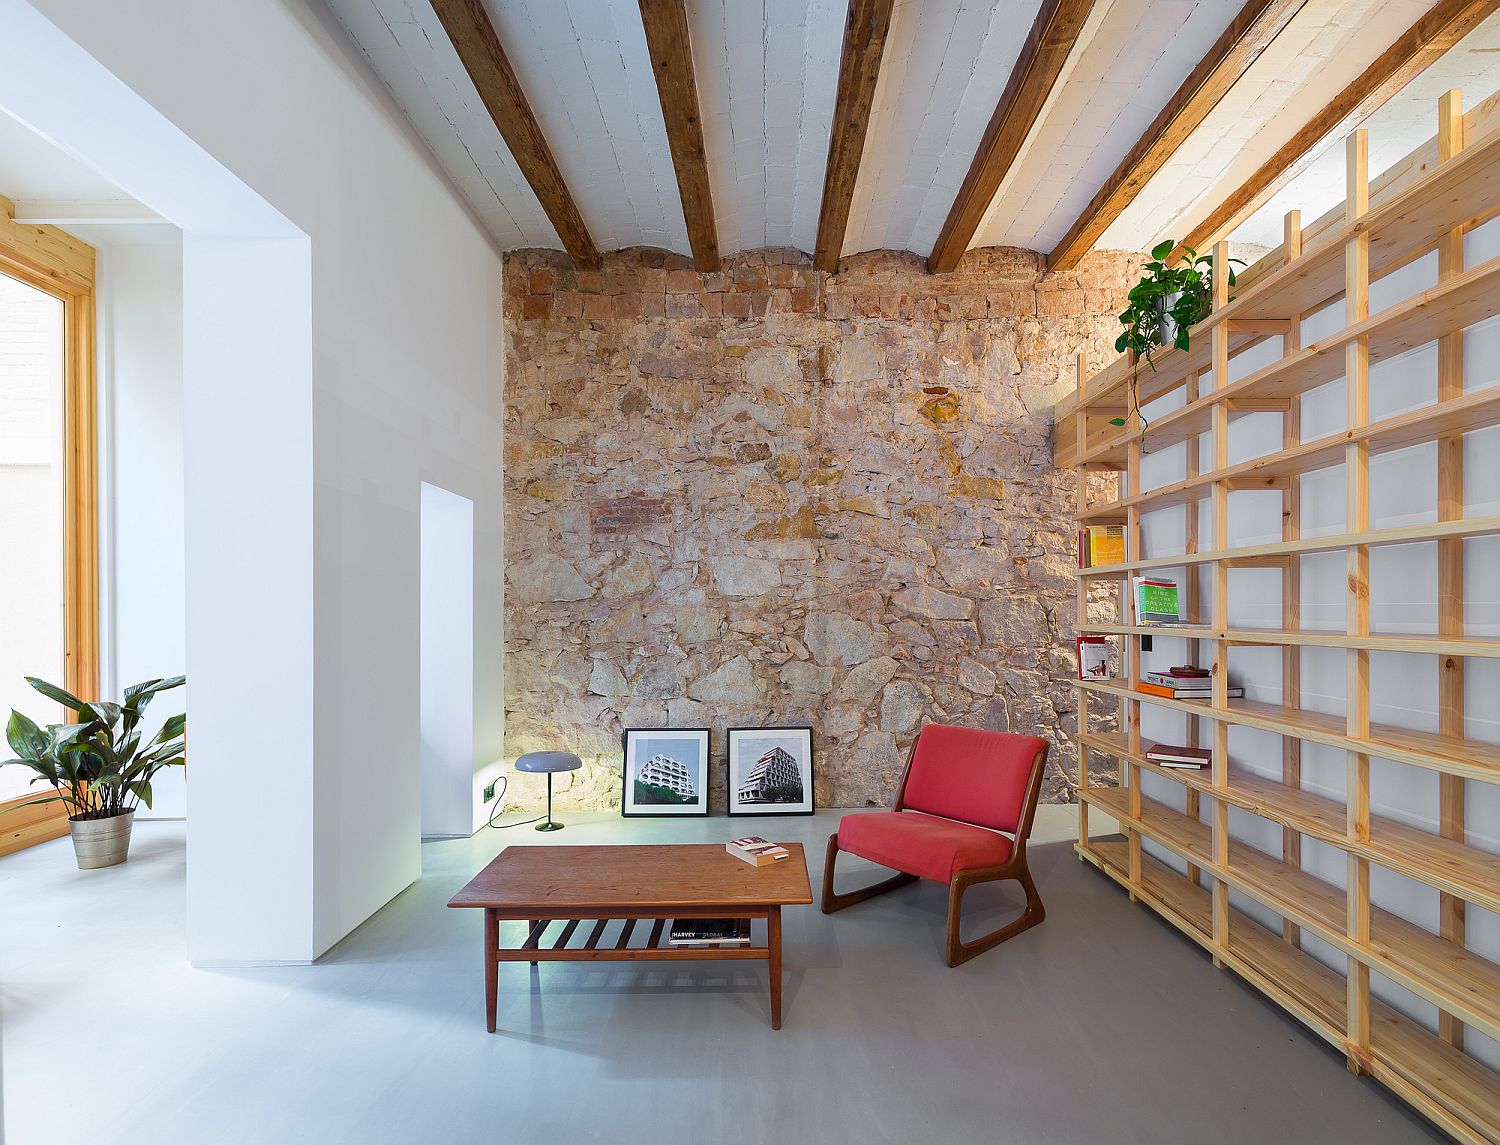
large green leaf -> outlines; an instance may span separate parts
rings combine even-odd
[[[86,703],[60,687],[34,677],[25,677],[26,682],[40,693],[70,709],[81,713],[86,709]]]
[[[156,694],[182,686],[185,682],[185,675],[179,675],[174,677],[153,679],[128,687],[124,694],[125,705],[143,708],[144,702]]]
[[[149,694],[153,687],[161,682],[161,678],[154,678],[126,687],[124,694],[124,702],[127,707],[132,706],[137,697],[143,694]]]
[[[104,728],[112,730],[119,721],[123,710],[119,705],[108,702],[91,702],[87,704],[87,709]]]
[[[154,743],[159,743],[180,737],[184,734],[186,725],[186,713],[180,713],[167,719],[152,741]]]
[[[1151,250],[1151,257],[1155,260],[1165,260],[1170,254],[1176,245],[1174,240],[1168,239],[1160,243]]]
[[[49,745],[47,736],[32,719],[13,709],[7,725],[7,740],[13,751],[22,759],[35,760],[46,754]]]

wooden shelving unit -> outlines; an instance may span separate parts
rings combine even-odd
[[[1500,746],[1465,736],[1465,664],[1500,657],[1500,639],[1467,635],[1463,625],[1463,541],[1500,532],[1500,516],[1463,517],[1463,434],[1500,423],[1500,385],[1463,392],[1463,330],[1500,312],[1500,258],[1465,267],[1463,232],[1500,212],[1500,125],[1489,103],[1465,120],[1454,91],[1440,101],[1437,137],[1371,186],[1364,133],[1349,139],[1347,197],[1342,213],[1314,223],[1306,248],[1298,214],[1287,216],[1283,248],[1247,271],[1233,300],[1225,276],[1227,246],[1215,249],[1214,311],[1193,330],[1190,351],[1166,350],[1137,375],[1138,399],[1143,405],[1180,389],[1181,405],[1145,424],[1128,397],[1135,363],[1123,358],[1091,377],[1080,356],[1078,391],[1059,407],[1055,460],[1077,471],[1079,525],[1124,524],[1125,561],[1078,571],[1077,630],[1121,639],[1121,679],[1079,683],[1080,855],[1346,1054],[1350,1070],[1374,1076],[1461,1142],[1500,1143],[1500,1075],[1465,1050],[1466,1029],[1500,1040],[1500,963],[1467,945],[1465,904],[1500,912],[1500,856],[1465,842],[1465,783],[1500,783]],[[1435,631],[1416,635],[1371,630],[1370,550],[1424,542],[1436,546]],[[1370,528],[1370,457],[1430,441],[1437,444],[1437,515],[1428,524]],[[1439,676],[1436,732],[1371,722],[1370,654],[1392,652],[1429,656]],[[1369,366],[1432,341],[1438,348],[1438,398],[1428,406],[1372,421],[1369,416]],[[1371,757],[1435,772],[1441,795],[1440,829],[1433,833],[1370,810]],[[1191,657],[1209,656],[1215,668],[1209,700],[1163,699],[1141,693],[1143,635],[1186,639]],[[1304,555],[1344,552],[1346,629],[1311,630],[1302,624],[1299,568]],[[1142,704],[1181,712],[1190,742],[1211,747],[1212,766],[1203,772],[1163,768],[1145,758]],[[1193,627],[1162,628],[1132,624],[1127,605],[1132,574],[1184,569],[1184,605]],[[1281,570],[1281,628],[1229,625],[1230,570],[1247,566]],[[1301,535],[1301,477],[1337,464],[1345,468],[1345,528],[1336,535]],[[1241,490],[1281,491],[1283,531],[1280,541],[1231,547],[1228,526],[1230,493]],[[1281,702],[1228,699],[1229,652],[1234,647],[1282,648]],[[1371,867],[1397,872],[1438,892],[1441,923],[1435,932],[1371,902]],[[1305,647],[1343,651],[1347,710],[1338,716],[1302,707],[1300,656]],[[1436,249],[1436,285],[1370,315],[1369,282]],[[1283,417],[1281,449],[1247,461],[1228,463],[1228,425],[1240,415],[1271,412]],[[1340,377],[1346,381],[1346,430],[1302,441],[1300,396]],[[1311,742],[1347,753],[1347,800],[1341,801],[1302,788],[1302,744]],[[1228,732],[1239,725],[1282,737],[1279,780],[1231,764]],[[1142,514],[1183,505],[1185,551],[1147,557],[1142,548]],[[1433,1005],[1442,1016],[1436,1030],[1371,996],[1372,971]],[[1184,477],[1149,491],[1142,488],[1142,452],[1184,443]],[[1230,810],[1260,817],[1281,829],[1280,855],[1231,837]],[[1344,887],[1319,878],[1302,864],[1304,838],[1342,852],[1347,868]],[[1303,346],[1301,318],[1343,298],[1344,329]],[[1281,356],[1230,383],[1230,359],[1272,337],[1281,338]],[[1183,785],[1182,811],[1143,794],[1142,775]],[[1090,836],[1088,809],[1097,807],[1120,825],[1124,841]],[[1230,905],[1234,892],[1282,919],[1279,932]],[[1097,785],[1091,776],[1095,756],[1119,762],[1121,786]],[[1312,935],[1344,958],[1342,974],[1301,948]],[[1119,601],[1118,620],[1102,621],[1089,612],[1100,598]],[[1107,501],[1091,500],[1100,473],[1119,475]],[[1186,874],[1146,853],[1143,839],[1177,858]],[[1198,535],[1202,501],[1209,501],[1207,535]],[[1115,713],[1117,730],[1103,730],[1097,717]]]

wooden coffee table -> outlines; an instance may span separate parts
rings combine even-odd
[[[722,845],[597,846],[509,846],[448,902],[448,906],[484,909],[483,955],[488,1031],[495,1032],[500,962],[677,960],[756,959],[769,962],[770,1013],[772,1029],[781,1027],[781,907],[813,902],[802,845],[784,843],[792,858],[772,866],[755,868],[728,854]],[[765,946],[672,947],[665,936],[667,920],[706,917],[766,918],[768,938]],[[502,948],[498,926],[502,920],[524,920],[532,923],[521,947]],[[612,944],[602,944],[607,926],[620,920]],[[637,925],[638,920],[654,920],[647,937]]]

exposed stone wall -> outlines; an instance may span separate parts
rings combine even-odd
[[[1125,292],[1140,272],[1138,256],[1093,254],[1077,272],[1043,277],[1036,253],[993,248],[968,254],[957,273],[931,277],[914,255],[858,255],[830,278],[793,250],[736,255],[719,274],[697,274],[678,256],[642,250],[607,256],[602,272],[575,272],[553,252],[518,252],[505,260],[507,755],[544,746],[578,750],[586,768],[562,779],[560,804],[592,808],[619,806],[621,729],[628,726],[713,727],[715,806],[723,802],[724,727],[776,723],[812,725],[819,805],[889,804],[909,745],[924,719],[1042,734],[1053,743],[1052,759],[1073,775],[1073,478],[1051,466],[1051,407],[1073,387],[1076,351],[1107,361]],[[1049,767],[1046,798],[1067,798],[1059,770]]]

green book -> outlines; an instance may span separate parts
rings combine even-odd
[[[1179,604],[1178,585],[1174,582],[1151,581],[1137,578],[1135,585],[1137,624],[1174,624],[1179,622]]]

